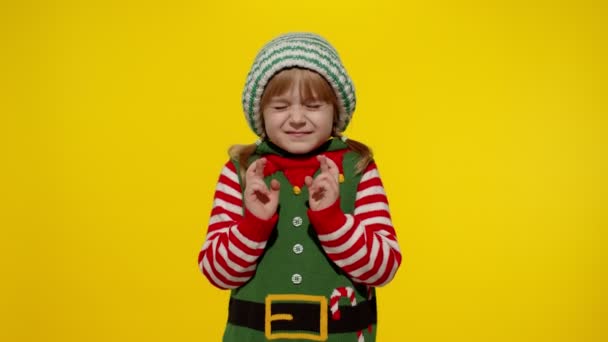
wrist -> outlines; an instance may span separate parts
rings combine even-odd
[[[331,205],[326,208],[318,210],[314,210],[310,209],[307,212],[310,221],[313,226],[318,234],[325,234],[330,233],[341,227],[346,221],[346,217],[341,208],[340,203],[340,198],[338,197]]]
[[[264,219],[260,218],[246,208],[245,210],[243,218],[239,224],[239,231],[246,237],[251,240],[256,241],[263,241],[267,240],[275,226],[278,220],[278,216],[276,212],[268,219]]]

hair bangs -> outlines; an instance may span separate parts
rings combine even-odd
[[[315,72],[310,70],[295,67],[283,70],[278,73],[271,78],[266,86],[261,99],[260,108],[264,108],[273,97],[283,95],[293,86],[298,83],[300,91],[300,97],[305,101],[318,100],[327,102],[333,104],[337,109],[337,99],[331,86],[322,76]]]

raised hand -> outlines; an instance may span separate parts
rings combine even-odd
[[[265,185],[263,171],[266,164],[266,158],[260,158],[252,163],[248,168],[246,172],[246,184],[244,196],[245,207],[253,214],[260,219],[267,220],[271,218],[276,211],[278,206],[280,184],[278,180],[273,179],[270,184],[270,188]]]
[[[314,211],[325,209],[334,203],[339,198],[339,170],[336,164],[329,158],[320,155],[316,158],[319,160],[321,172],[314,179],[308,175],[305,179],[305,183],[309,191],[309,207]]]

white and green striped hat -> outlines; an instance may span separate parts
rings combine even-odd
[[[355,109],[356,102],[354,86],[341,62],[337,51],[331,46],[329,42],[319,35],[311,33],[288,33],[275,38],[264,46],[257,55],[247,78],[242,97],[243,107],[247,121],[254,132],[259,136],[264,136],[264,129],[262,125],[260,106],[261,97],[266,86],[271,77],[284,69],[292,67],[299,67],[313,70],[325,78],[335,91],[340,106],[337,127],[338,131],[344,131],[350,120]]]

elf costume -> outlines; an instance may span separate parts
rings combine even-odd
[[[360,155],[350,150],[342,139],[332,138],[318,148],[304,155],[290,154],[267,140],[261,139],[248,164],[261,157],[267,158],[263,176],[268,186],[273,178],[281,183],[278,210],[269,220],[260,220],[244,207],[238,161],[230,160],[223,169],[217,185],[206,240],[199,255],[199,267],[212,284],[220,288],[232,290],[227,324],[223,340],[227,342],[258,342],[271,340],[344,342],[349,341],[375,341],[377,316],[374,287],[384,285],[392,280],[401,262],[401,256],[388,208],[388,202],[375,163],[371,162],[362,173],[355,170]],[[266,84],[273,75],[288,67],[308,68],[322,75],[334,89],[340,105],[336,129],[342,133],[352,116],[355,106],[354,88],[333,47],[321,37],[311,34],[286,34],[268,43],[258,55],[249,75],[243,96],[243,104],[246,117],[254,132],[264,139],[259,102]],[[308,208],[308,190],[304,183],[305,176],[316,176],[319,172],[318,154],[329,158],[338,166],[340,173],[340,197],[334,204],[322,210],[314,211]]]

